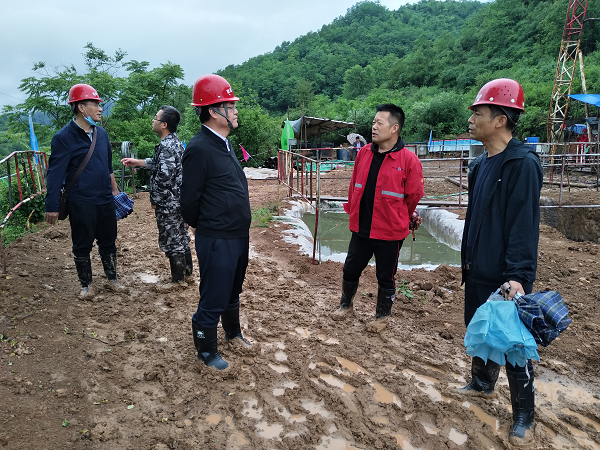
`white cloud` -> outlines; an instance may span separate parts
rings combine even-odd
[[[317,31],[324,25],[345,14],[357,1],[351,0],[305,0],[301,2],[283,2],[275,0],[252,2],[245,0],[213,1],[174,0],[170,2],[154,0],[106,0],[100,3],[83,3],[70,0],[28,0],[11,3],[10,7],[3,7],[0,16],[2,39],[0,46],[0,59],[2,66],[0,77],[0,112],[3,105],[14,105],[26,97],[18,89],[21,79],[35,75],[31,70],[35,62],[43,61],[52,67],[72,64],[82,70],[84,46],[89,42],[111,55],[119,48],[127,52],[127,59],[150,62],[151,68],[170,61],[181,66],[185,73],[185,82],[191,85],[199,76],[221,69],[231,64],[240,64],[252,57],[271,51],[283,41],[291,41],[311,31]],[[391,10],[416,0],[383,0],[379,2]]]

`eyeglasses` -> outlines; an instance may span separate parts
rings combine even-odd
[[[230,106],[229,105],[225,108],[226,105],[221,105],[222,108],[226,110],[227,111],[237,111],[237,108],[235,104]]]
[[[158,117],[155,117],[151,120],[156,121],[157,121],[165,123],[166,122],[162,120],[157,118]]]

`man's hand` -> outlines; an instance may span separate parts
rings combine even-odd
[[[128,167],[145,167],[146,165],[145,160],[136,159],[132,158],[123,158],[121,161],[122,164]]]
[[[422,219],[419,215],[417,211],[414,211],[411,216],[410,220],[409,221],[409,230],[414,230],[414,231],[418,230],[420,226],[422,223]]]
[[[157,207],[156,204],[151,204],[151,207],[154,211]]]
[[[508,282],[504,283],[501,287],[501,291],[507,300],[512,300],[514,296],[517,292],[522,293],[520,294],[525,295],[525,293],[521,283],[513,280],[509,280]],[[508,286],[505,285],[508,284]]]
[[[48,224],[53,225],[57,222],[59,213],[57,212],[46,212],[45,215],[44,219]]]

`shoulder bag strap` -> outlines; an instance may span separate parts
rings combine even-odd
[[[94,150],[96,142],[97,132],[96,127],[94,127],[93,132],[93,136],[90,148],[81,164],[80,165],[74,175],[68,186],[64,192],[64,198],[67,198],[74,184],[77,180],[82,172],[89,161]]]

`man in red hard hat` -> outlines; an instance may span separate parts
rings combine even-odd
[[[251,215],[247,180],[227,137],[230,131],[238,126],[236,103],[239,99],[235,96],[229,83],[222,77],[213,74],[200,77],[193,86],[193,104],[202,124],[200,131],[192,138],[187,146],[182,159],[183,174],[180,197],[181,213],[184,219],[195,231],[195,245],[201,279],[200,284],[200,299],[197,310],[192,317],[192,331],[198,359],[208,366],[223,371],[229,365],[220,355],[217,345],[217,327],[220,318],[225,334],[225,340],[242,348],[252,346],[242,335],[239,314],[241,292],[249,257],[249,231]]]
[[[522,294],[531,293],[536,274],[540,211],[539,202],[543,173],[539,159],[533,148],[511,137],[524,110],[524,92],[518,82],[510,79],[496,79],[483,86],[470,108],[469,131],[472,138],[482,142],[486,151],[469,164],[469,197],[461,249],[462,274],[465,287],[465,325],[469,324],[477,308],[486,302],[487,298],[503,284],[506,298],[510,299],[518,292]],[[515,446],[528,446],[534,442],[533,428],[534,414],[534,369],[529,359],[525,367],[505,363],[510,390],[513,416],[513,425],[509,434],[509,442]],[[498,376],[500,367],[495,361],[473,357],[470,383],[458,392],[465,394],[492,395]]]
[[[76,84],[69,91],[68,102],[75,116],[73,120],[55,134],[51,142],[51,151],[47,176],[47,187],[45,220],[50,224],[55,224],[58,218],[60,192],[63,186],[69,186],[93,144],[93,152],[68,194],[68,212],[71,229],[74,259],[78,277],[82,287],[80,297],[93,297],[92,284],[92,271],[90,257],[93,243],[97,240],[98,250],[108,282],[107,287],[114,290],[124,289],[117,279],[116,254],[116,245],[117,227],[114,200],[113,196],[119,193],[112,169],[112,154],[109,137],[105,130],[96,124],[101,120],[102,107],[99,105],[102,101],[93,87],[86,84]]]

